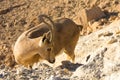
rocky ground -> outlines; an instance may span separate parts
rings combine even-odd
[[[119,64],[120,56],[119,46],[120,42],[120,1],[118,0],[0,0],[0,80],[53,80],[120,80],[120,62]],[[80,37],[77,45],[75,50],[76,56],[75,62],[74,64],[68,61],[60,59],[64,56],[64,54],[58,57],[56,63],[52,65],[48,63],[40,63],[31,70],[19,65],[19,66],[15,64],[14,57],[12,53],[12,49],[11,47],[12,45],[23,31],[24,31],[39,24],[39,22],[37,18],[40,14],[45,14],[49,15],[52,19],[55,19],[63,17],[67,17],[73,20],[78,24],[82,24],[80,21],[80,16],[82,9],[90,9],[95,6],[99,6],[103,12],[106,16],[105,17],[98,20],[92,20],[87,22],[89,26],[92,30],[88,29],[87,30],[83,30],[83,33]]]

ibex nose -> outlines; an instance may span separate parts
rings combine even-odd
[[[48,61],[51,63],[55,63],[55,59],[51,60]]]

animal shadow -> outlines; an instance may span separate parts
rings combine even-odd
[[[69,61],[62,61],[61,63],[63,64],[59,66],[63,69],[68,69],[70,71],[75,71],[78,67],[84,65],[82,64],[76,63],[72,63]]]

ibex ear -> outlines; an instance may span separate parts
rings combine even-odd
[[[51,40],[51,36],[50,31],[48,32],[43,35],[42,42],[45,43],[50,43],[51,42],[50,38]]]
[[[43,36],[42,40],[43,44],[47,38],[46,37],[46,32]]]
[[[51,42],[51,35],[50,31],[46,33],[45,32],[42,38],[39,43],[39,46],[42,46],[44,44],[50,44]]]
[[[42,45],[46,43],[47,42],[46,39],[47,41],[46,34],[47,33],[45,33],[42,38],[41,38],[39,42],[39,46],[42,47]]]

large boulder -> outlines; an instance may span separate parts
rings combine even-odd
[[[85,36],[81,37],[80,38],[77,45],[75,50],[76,56],[75,62],[81,64],[85,64],[77,68],[77,69],[72,76],[72,78],[76,78],[80,80],[82,79],[87,80],[120,80],[120,75],[119,77],[120,71],[120,20],[118,20],[107,26],[105,28],[90,34],[90,35]]]
[[[88,33],[87,34],[91,33],[91,32],[95,31],[97,27],[99,27],[102,28],[99,26],[101,24],[101,22],[97,22],[97,24],[95,23],[93,26],[92,23],[97,20],[100,20],[102,18],[106,16],[104,13],[101,9],[100,7],[97,6],[93,6],[92,8],[89,9],[84,9],[80,11],[79,15],[80,16],[79,19],[80,19],[80,22],[83,25],[83,33],[82,34]],[[97,26],[96,26],[97,25]]]

